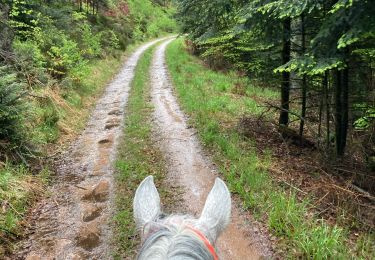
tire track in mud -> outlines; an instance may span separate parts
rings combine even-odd
[[[84,131],[63,155],[57,160],[56,165],[57,170],[55,184],[50,190],[51,196],[40,203],[32,213],[31,224],[27,231],[28,240],[22,242],[17,254],[10,258],[31,260],[48,259],[69,259],[73,260],[84,259],[111,259],[111,234],[110,222],[113,211],[112,207],[114,198],[113,170],[112,165],[115,159],[117,148],[122,131],[122,125],[124,117],[124,110],[127,100],[136,65],[141,55],[145,50],[163,39],[158,39],[141,46],[128,58],[120,72],[107,88],[94,109]]]
[[[184,190],[183,207],[189,213],[195,216],[199,216],[203,208],[206,197],[213,184],[217,174],[217,170],[208,157],[205,155],[194,130],[188,127],[186,117],[181,110],[173,93],[173,88],[170,81],[165,63],[165,52],[166,46],[174,39],[171,39],[158,46],[156,50],[151,68],[151,83],[152,101],[155,106],[154,119],[156,127],[155,134],[168,162],[168,173],[170,182],[179,184]],[[269,257],[272,255],[268,242],[253,231],[254,229],[242,212],[233,202],[231,223],[226,230],[217,241],[217,246],[222,259],[234,260],[257,259],[264,257]]]

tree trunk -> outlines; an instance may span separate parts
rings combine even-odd
[[[281,106],[282,110],[280,112],[279,120],[279,124],[287,126],[289,122],[289,106],[290,84],[290,73],[285,71],[282,73],[281,94]],[[291,44],[290,40],[291,30],[291,20],[290,18],[286,18],[283,22],[283,40],[282,59],[282,63],[285,64],[290,61],[290,50]]]
[[[301,142],[300,145],[302,145],[303,135],[305,120],[306,112],[307,92],[307,78],[306,74],[304,74],[302,80],[302,92],[301,117],[299,131],[300,138]],[[301,54],[304,55],[306,51],[306,44],[305,37],[306,39],[305,30],[305,23],[304,14],[301,14]]]
[[[342,157],[345,152],[346,141],[348,126],[348,85],[348,69],[346,68],[341,71],[336,70],[335,85],[336,85],[335,90],[335,94],[336,112],[335,110],[336,122],[335,130],[336,138],[336,150],[337,156]]]
[[[299,131],[299,135],[302,142],[303,136],[304,127],[305,121],[306,111],[307,93],[307,80],[306,75],[303,75],[302,84],[302,96],[301,113],[301,117]]]
[[[342,73],[342,78],[343,76],[342,82],[343,86],[342,91],[342,103],[343,101],[342,110],[342,121],[341,125],[342,131],[341,146],[341,150],[339,154],[341,156],[343,156],[345,152],[347,136],[348,129],[348,125],[349,105],[348,99],[349,85],[349,73],[348,68],[345,68]]]
[[[328,82],[328,71],[326,71],[324,75],[323,82],[322,82],[324,94],[325,109],[326,113],[325,117],[326,121],[326,148],[327,152],[329,151],[330,147],[330,106],[329,101]]]

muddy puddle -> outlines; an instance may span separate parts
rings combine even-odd
[[[116,151],[122,131],[121,126],[123,122],[124,109],[127,101],[130,84],[133,78],[135,67],[142,53],[160,39],[146,44],[138,48],[127,60],[117,77],[110,83],[94,109],[84,131],[64,154],[56,160],[57,170],[54,185],[49,191],[51,195],[34,209],[31,215],[30,226],[27,231],[27,240],[20,243],[18,253],[10,259],[26,259],[31,260],[46,259],[75,259],[111,259],[111,253],[110,247],[111,233],[109,223],[112,214],[113,186],[112,166],[115,159]]]
[[[155,138],[160,145],[168,162],[169,180],[172,184],[177,183],[184,189],[184,206],[185,212],[199,217],[207,195],[214,183],[215,178],[218,174],[216,169],[208,157],[204,154],[194,130],[187,126],[187,119],[180,109],[176,99],[173,93],[173,88],[168,77],[167,69],[165,63],[165,48],[172,40],[168,40],[160,45],[156,50],[151,69],[152,102],[155,106],[154,119],[156,127],[155,132]],[[253,231],[259,229],[253,226],[245,214],[241,213],[240,209],[234,201],[232,209],[232,222],[221,236],[217,242],[217,246],[222,259],[231,260],[257,259],[271,256],[271,252],[268,241],[258,233]]]

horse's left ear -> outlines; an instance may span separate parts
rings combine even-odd
[[[231,209],[231,200],[230,193],[226,185],[220,178],[216,178],[215,183],[206,200],[204,208],[198,221],[198,224],[202,227],[202,231],[206,230],[208,238],[212,240],[211,242],[215,241],[226,227],[230,221]]]
[[[161,212],[160,205],[160,199],[159,194],[154,184],[153,180],[153,176],[149,176],[143,180],[137,189],[135,195],[133,203],[134,218],[136,223],[137,228],[140,229],[147,223],[155,219],[159,216]]]

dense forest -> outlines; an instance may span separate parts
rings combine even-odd
[[[218,69],[234,68],[241,71],[258,84],[269,87],[280,87],[280,101],[276,103],[265,102],[268,109],[279,111],[278,123],[280,131],[285,138],[293,138],[302,145],[308,143],[307,137],[311,139],[329,162],[335,163],[347,156],[355,163],[366,164],[367,169],[374,171],[375,90],[374,77],[375,7],[372,1],[342,0],[336,1],[287,1],[283,0],[267,1],[206,1],[202,0],[190,1],[179,1],[178,18],[182,24],[184,32],[188,33],[193,51],[205,58],[210,65]]]
[[[236,128],[225,118],[220,124],[226,137],[241,135],[255,143],[258,153],[268,158],[270,152],[276,169],[266,167],[273,180],[290,192],[311,201],[311,208],[318,208],[316,216],[337,224],[351,231],[358,230],[373,233],[373,208],[375,185],[375,83],[374,79],[375,37],[375,6],[373,1],[347,0],[322,1],[264,0],[245,1],[237,0],[219,1],[195,0],[178,0],[176,18],[180,22],[182,31],[187,34],[185,44],[189,52],[203,60],[205,65],[211,69],[228,75],[234,86],[225,97],[239,103],[242,97],[254,100],[262,111],[258,114],[251,111],[244,114],[242,110],[233,121],[237,121]],[[256,190],[260,184],[252,179],[255,169],[249,179],[234,189],[250,204],[260,198],[248,196],[248,190]],[[229,175],[235,172],[242,178],[246,179],[246,171],[231,164],[235,161],[242,167],[240,156],[232,159],[227,171]],[[291,234],[284,230],[280,232],[279,226],[273,228],[283,236],[294,239],[298,245],[298,227],[291,225]],[[262,97],[263,91],[276,90],[277,97]],[[265,203],[275,206],[281,202],[265,199]],[[288,198],[288,207],[294,203],[294,195]],[[284,219],[293,219],[290,213],[281,214]],[[238,78],[247,78],[247,83],[241,82]],[[205,132],[214,132],[207,125]],[[232,77],[234,70],[237,78]],[[206,84],[211,84],[209,79]]]
[[[70,106],[80,105],[80,100],[85,88],[83,80],[90,72],[88,64],[92,61],[111,56],[118,57],[131,43],[158,36],[161,32],[170,32],[174,30],[168,14],[163,10],[162,3],[147,1],[42,1],[37,0],[29,1],[16,0],[2,2],[0,8],[0,28],[1,32],[0,45],[0,85],[1,105],[0,124],[1,156],[3,161],[6,155],[4,151],[8,151],[8,156],[15,156],[23,160],[34,152],[35,145],[49,143],[55,141],[59,135],[58,123],[60,118],[64,116],[52,102],[53,98],[39,94],[50,89],[57,89]],[[155,4],[160,4],[159,8],[153,8]]]
[[[65,199],[63,192],[52,190],[57,182],[66,182],[73,203],[79,204],[83,213],[88,208],[85,196],[104,184],[116,201],[101,201],[103,208],[95,208],[98,201],[92,201],[93,216],[106,207],[115,208],[115,212],[106,212],[114,225],[115,256],[136,256],[136,247],[142,243],[133,222],[133,195],[140,182],[148,175],[154,175],[168,208],[180,208],[178,197],[193,187],[177,187],[178,174],[168,172],[178,160],[189,161],[181,174],[194,180],[203,175],[202,168],[216,173],[207,178],[220,177],[226,182],[242,215],[234,221],[238,229],[242,217],[251,223],[246,231],[268,241],[269,256],[292,258],[322,259],[340,257],[371,259],[374,254],[375,147],[375,3],[370,0],[68,0],[0,0],[0,258],[17,253],[20,241],[29,239],[26,229],[37,229],[37,215],[47,206],[61,211],[59,203]],[[84,149],[77,152],[81,165],[74,165],[77,181],[64,179],[64,174],[70,161],[63,162],[63,155],[87,128],[86,124],[111,82],[120,74],[128,76],[129,98],[123,95],[123,107],[107,111],[99,128],[106,134],[113,130],[123,139],[117,152],[114,140],[97,134],[92,150],[97,158],[86,164],[85,159],[90,158]],[[182,117],[174,123],[190,130],[185,141],[202,144],[202,151],[195,147],[178,158],[180,152],[166,152],[160,140],[162,135],[154,129],[158,123],[153,113],[157,110],[151,89],[160,82],[176,97],[175,104],[161,96],[171,116]],[[200,169],[184,157],[190,152],[213,161]],[[102,171],[115,180],[112,188],[102,176],[94,175]],[[87,216],[79,211],[77,223],[85,225]],[[49,193],[61,193],[58,203]],[[78,182],[85,177],[100,182]],[[51,199],[36,210],[35,204]],[[103,242],[98,228],[95,237]],[[135,55],[135,65],[128,61]],[[170,140],[182,138],[170,135]]]

